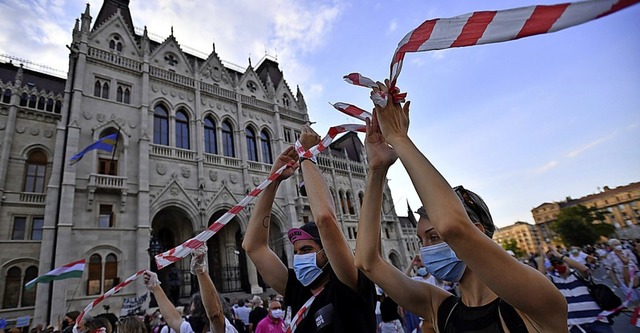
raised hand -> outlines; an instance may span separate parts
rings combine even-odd
[[[386,106],[384,108],[374,103],[380,130],[386,141],[392,145],[396,139],[407,137],[409,122],[409,110],[410,102],[406,102],[403,106],[399,103],[394,103],[392,98],[389,94],[389,81],[385,79],[385,83],[377,82],[378,86],[377,88],[373,88],[371,95],[376,95],[382,92],[388,96],[388,101]]]
[[[319,143],[321,138],[320,137],[311,127],[307,125],[303,125],[302,127],[302,131],[301,136],[299,140],[305,150],[308,150]]]
[[[372,121],[368,117],[366,120],[366,130],[365,147],[370,169],[384,168],[388,168],[397,160],[398,156],[394,149],[388,145],[380,130],[377,118],[377,111],[374,109]]]
[[[275,172],[283,166],[288,164],[292,164],[292,167],[284,169],[278,179],[280,181],[287,179],[294,174],[295,170],[298,166],[297,160],[298,156],[293,146],[289,146],[277,157],[272,166],[271,173]]]

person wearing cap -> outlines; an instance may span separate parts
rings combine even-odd
[[[487,206],[477,194],[462,187],[452,188],[439,172],[408,137],[409,115],[409,101],[403,105],[392,100],[387,84],[380,83],[371,93],[389,96],[389,101],[385,107],[376,105],[372,120],[367,120],[367,132],[365,145],[368,161],[367,185],[359,219],[355,259],[356,265],[402,307],[419,315],[432,324],[436,332],[558,332],[567,331],[567,303],[563,296],[547,278],[531,267],[517,261],[491,239],[495,228]],[[389,263],[381,256],[380,223],[382,199],[387,171],[399,157],[411,179],[424,207],[417,226],[417,235],[422,243],[420,254],[427,271],[439,279],[459,283],[459,298],[435,286],[413,280]]]
[[[548,271],[541,262],[538,265],[540,272],[547,275],[550,280],[562,293],[566,297],[568,304],[568,322],[569,332],[574,333],[613,333],[612,327],[606,317],[600,319],[599,315],[603,310],[595,301],[589,292],[587,283],[584,281],[590,277],[591,273],[589,269],[582,263],[574,259],[573,256],[562,255],[553,248],[548,253],[552,270]],[[575,274],[580,274],[580,278]]]
[[[373,283],[355,268],[353,254],[338,223],[332,198],[322,173],[313,160],[304,158],[299,161],[297,154],[293,147],[289,147],[280,154],[273,165],[272,172],[287,164],[301,167],[311,211],[315,222],[308,222],[300,227],[289,230],[288,235],[294,249],[293,269],[287,268],[276,254],[270,249],[268,241],[271,210],[278,187],[282,181],[290,177],[294,172],[293,168],[286,169],[276,180],[266,187],[258,199],[249,222],[242,246],[253,262],[263,278],[276,292],[283,294],[287,305],[292,307],[292,318],[298,313],[306,302],[316,295],[303,318],[297,325],[296,332],[374,332],[376,328],[374,312],[375,302],[375,292]],[[307,150],[318,143],[320,138],[309,126],[303,126],[300,140],[303,148]]]

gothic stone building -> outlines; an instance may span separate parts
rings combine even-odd
[[[9,318],[31,315],[32,325],[52,321],[69,310],[80,310],[99,295],[142,268],[155,268],[150,256],[178,245],[210,225],[267,177],[273,160],[283,148],[295,142],[309,117],[301,90],[292,92],[275,60],[267,57],[243,70],[224,65],[214,50],[206,59],[183,51],[173,35],[160,42],[150,39],[146,30],[136,34],[126,0],[105,0],[95,21],[88,6],[73,28],[67,78],[63,79],[3,62],[0,67],[0,266],[0,318]],[[355,133],[346,133],[318,158],[333,195],[340,223],[351,246],[355,246],[359,208],[365,186],[366,164],[362,143]],[[208,242],[210,271],[219,291],[230,296],[263,293],[268,288],[240,246],[252,210],[248,206]],[[298,186],[300,175],[282,185],[272,211],[270,245],[285,263],[291,264],[293,250],[287,239],[286,230],[312,220],[307,198]],[[388,186],[384,193],[383,234],[383,255],[401,269],[410,261],[409,240],[397,218]],[[33,291],[24,290],[24,283],[56,267],[83,258],[88,261],[83,277],[39,285]],[[114,154],[92,150],[80,162],[70,165],[69,158],[94,141],[114,133],[119,134]],[[139,281],[102,303],[117,313],[124,299],[148,292]],[[176,263],[182,274],[182,297],[192,293],[187,261]],[[166,281],[166,269],[158,273]]]

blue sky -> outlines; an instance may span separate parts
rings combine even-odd
[[[607,17],[559,32],[503,43],[407,55],[398,84],[412,102],[410,137],[453,186],[460,184],[479,193],[487,201],[497,226],[507,226],[519,220],[532,223],[531,209],[543,203],[595,193],[604,186],[616,187],[640,180],[640,4]],[[316,131],[323,135],[332,125],[359,122],[332,109],[326,102],[347,102],[371,109],[367,90],[344,83],[341,76],[356,71],[379,81],[387,77],[392,53],[404,35],[428,18],[449,17],[480,10],[508,9],[517,6],[559,3],[551,1],[426,1],[422,0],[354,1],[245,0],[235,1],[148,1],[132,0],[130,6],[134,24],[141,28],[146,25],[157,41],[168,36],[172,25],[179,44],[207,53],[211,52],[213,42],[221,59],[246,67],[250,56],[254,65],[266,53],[277,57],[288,84],[293,90],[298,84],[305,96]],[[69,42],[74,21],[84,10],[86,2],[58,0],[0,0],[0,52],[66,71]],[[388,173],[397,213],[405,215],[407,199],[414,209],[421,205],[399,161]],[[91,0],[91,15],[96,18],[103,0]]]

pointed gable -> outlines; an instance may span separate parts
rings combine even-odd
[[[202,82],[214,85],[219,86],[226,89],[233,90],[233,79],[229,74],[215,50],[215,44],[213,50],[213,51],[205,61],[200,65],[200,69],[199,73]]]
[[[103,4],[97,17],[94,24],[94,30],[102,25],[113,17],[117,14],[122,17],[123,23],[127,30],[130,35],[135,35],[134,27],[131,15],[129,8],[129,0],[104,0]]]
[[[267,95],[264,84],[263,84],[258,75],[250,64],[240,79],[239,84],[240,91],[245,95],[251,96],[261,100],[268,100]]]
[[[172,34],[162,43],[153,50],[150,60],[151,65],[183,75],[191,77],[193,72],[192,65],[185,53],[182,50],[178,42]]]
[[[128,29],[126,19],[121,15],[122,11],[118,11],[110,17],[106,19],[99,25],[97,21],[89,36],[89,44],[93,47],[110,51],[114,51],[126,56],[130,56],[134,54],[138,56],[142,56],[142,51],[136,39],[136,35]]]

